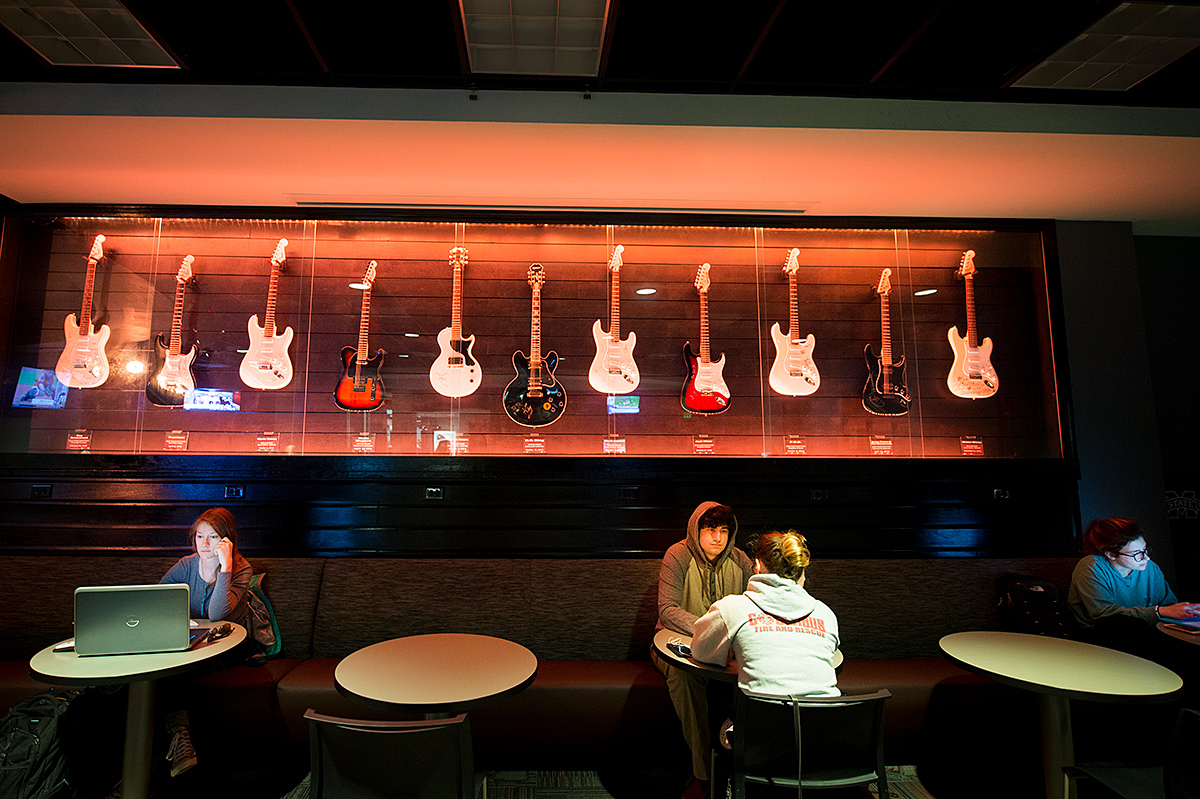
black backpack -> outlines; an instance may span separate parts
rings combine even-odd
[[[1026,575],[1011,574],[998,577],[996,584],[999,623],[1002,630],[1064,638],[1073,638],[1077,628],[1065,598],[1058,586],[1047,580]]]
[[[66,799],[76,797],[76,792],[68,777],[68,765],[62,742],[60,723],[79,691],[57,689],[44,692],[20,701],[0,721],[0,799]]]

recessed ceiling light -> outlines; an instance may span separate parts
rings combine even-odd
[[[408,332],[403,335],[406,337],[414,338],[418,338],[420,334],[412,332]]]
[[[597,76],[610,0],[523,0],[519,2],[504,0],[459,0],[471,72],[479,74],[515,74],[530,75]]]
[[[362,282],[355,281],[348,284],[350,288],[358,290],[365,290],[371,287],[370,285]]]
[[[636,294],[641,295],[651,295],[656,294],[657,290],[655,288],[646,288],[636,289]]]
[[[117,0],[3,0],[0,4],[0,22],[53,66],[100,66],[180,69],[179,65],[128,10]]]
[[[925,289],[914,292],[914,296],[925,296],[935,294],[937,291],[937,289]]]

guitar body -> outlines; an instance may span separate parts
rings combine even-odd
[[[504,408],[509,418],[520,425],[528,427],[539,427],[548,425],[558,420],[565,410],[566,400],[565,391],[553,374],[559,360],[557,354],[551,350],[543,359],[540,384],[541,396],[532,396],[530,389],[530,359],[521,352],[514,353],[512,361],[517,375],[507,386],[503,395]]]
[[[993,344],[989,336],[984,338],[978,347],[969,347],[966,338],[959,335],[959,330],[956,325],[948,330],[948,341],[954,353],[954,361],[947,378],[947,385],[952,394],[962,398],[977,399],[991,397],[998,391],[998,376],[990,361]]]
[[[593,335],[596,347],[596,354],[589,370],[589,381],[593,388],[604,394],[624,394],[632,392],[639,386],[640,374],[633,357],[633,351],[636,344],[636,334],[632,332],[624,339],[617,342],[613,341],[611,336],[603,331],[600,320],[596,320],[593,325]]]
[[[863,393],[863,406],[869,412],[876,415],[893,416],[905,415],[908,411],[910,399],[907,390],[905,359],[903,355],[898,362],[892,364],[889,390],[884,390],[882,378],[882,362],[880,357],[874,355],[870,344],[865,347],[864,354],[869,374]]]
[[[191,367],[198,350],[194,344],[189,351],[176,356],[172,354],[161,333],[155,339],[155,368],[147,383],[145,393],[151,403],[161,406],[182,406],[185,401],[185,391],[195,389],[195,382]]]
[[[346,346],[341,353],[345,372],[335,388],[335,402],[340,409],[351,411],[373,411],[381,407],[384,401],[384,386],[379,374],[386,351],[381,349],[365,363],[359,364],[357,360],[357,348]]]
[[[248,320],[248,329],[250,344],[240,366],[240,375],[244,384],[252,388],[275,390],[286,387],[292,379],[293,370],[288,351],[293,337],[292,327],[285,328],[282,333],[269,337],[264,337],[264,328],[259,326],[257,313]]]
[[[430,368],[430,381],[433,388],[444,397],[459,398],[467,396],[478,390],[482,380],[482,371],[472,352],[475,339],[474,335],[462,338],[457,342],[452,341],[452,329],[448,327],[441,330],[437,339],[440,349],[440,354]]]
[[[109,364],[104,350],[111,331],[108,325],[101,325],[99,332],[93,332],[91,324],[86,334],[81,334],[75,314],[70,314],[65,318],[64,327],[66,345],[58,360],[55,371],[59,382],[71,388],[94,388],[104,383],[109,375]]]
[[[722,413],[728,409],[731,397],[722,374],[726,359],[723,353],[718,361],[703,363],[687,343],[684,348],[685,363],[688,367],[688,375],[681,393],[681,403],[684,409],[698,415],[713,415]]]
[[[815,337],[811,333],[804,339],[794,341],[782,332],[779,323],[774,323],[770,331],[775,346],[776,356],[769,374],[769,384],[776,393],[786,396],[803,396],[812,394],[820,387],[820,376],[812,357],[812,352],[815,346]]]

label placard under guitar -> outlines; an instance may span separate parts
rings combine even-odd
[[[785,455],[807,455],[806,440],[804,436],[788,435],[785,442]]]
[[[714,437],[707,435],[693,435],[693,454],[698,455],[710,455],[715,454],[716,448],[716,443]]]
[[[886,436],[871,436],[869,442],[871,455],[889,456],[893,454],[893,442],[891,438]]]
[[[626,454],[626,440],[623,438],[618,438],[608,437],[603,440],[603,454]]]
[[[91,434],[90,430],[82,429],[77,429],[68,433],[66,447],[67,451],[85,451],[90,450],[91,444]]]
[[[261,453],[273,453],[278,451],[279,435],[273,432],[264,432],[256,437],[256,444],[255,451]]]
[[[961,454],[964,456],[984,456],[984,443],[982,437],[978,436],[960,436],[960,442]]]
[[[365,433],[357,436],[354,440],[352,447],[352,452],[362,454],[373,454],[375,451],[375,443],[376,433]]]
[[[163,451],[186,451],[188,447],[189,432],[177,430],[165,433]]]
[[[545,439],[540,437],[526,437],[524,440],[524,454],[543,454],[546,452]]]
[[[452,455],[460,455],[469,454],[469,437],[458,437],[452,441],[451,448]]]

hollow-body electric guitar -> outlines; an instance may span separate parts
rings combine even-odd
[[[811,354],[815,346],[815,336],[811,333],[803,339],[799,337],[797,276],[799,249],[792,248],[783,269],[789,280],[789,327],[787,335],[781,331],[779,323],[774,323],[770,331],[775,346],[776,356],[769,374],[769,384],[776,393],[786,396],[802,396],[814,393],[820,386],[820,376]]]
[[[192,279],[194,256],[186,255],[176,275],[176,287],[172,325],[169,344],[164,341],[161,332],[155,339],[155,367],[146,385],[145,393],[151,403],[162,406],[180,406],[184,404],[186,391],[195,389],[195,382],[191,367],[198,349],[194,343],[187,354],[181,352],[181,327],[186,284]]]
[[[964,398],[977,399],[991,397],[998,391],[998,376],[990,361],[993,344],[989,336],[979,342],[976,324],[973,278],[976,270],[973,262],[974,250],[968,250],[963,255],[956,274],[963,278],[966,287],[967,335],[965,339],[959,334],[959,329],[956,325],[948,330],[948,340],[954,354],[954,361],[947,378],[948,389],[955,395]]]
[[[681,405],[692,413],[703,415],[714,415],[727,411],[732,397],[722,375],[726,359],[724,352],[718,361],[712,361],[710,354],[708,307],[709,276],[710,264],[704,263],[699,268],[694,284],[700,294],[700,352],[698,356],[692,351],[689,341],[684,348],[684,356],[688,371],[681,394]]]
[[[882,272],[876,291],[880,297],[881,317],[881,349],[878,358],[873,354],[870,343],[865,346],[864,354],[869,374],[863,391],[863,405],[866,410],[877,415],[897,416],[907,414],[910,400],[907,388],[905,359],[902,354],[898,360],[893,360],[891,337],[889,295],[892,289],[889,280],[891,269],[885,268]]]
[[[463,337],[461,316],[462,302],[462,275],[467,262],[468,250],[463,247],[455,247],[450,250],[450,263],[453,268],[452,326],[442,329],[437,338],[441,353],[430,368],[430,381],[433,388],[444,397],[458,398],[468,396],[477,390],[482,380],[482,370],[472,351],[476,336]]]
[[[384,386],[379,373],[386,353],[380,348],[373,357],[368,357],[368,336],[372,287],[376,274],[377,262],[371,260],[362,279],[363,293],[360,317],[358,348],[347,346],[342,349],[343,374],[335,389],[335,403],[344,410],[355,411],[372,411],[381,407],[384,401]]]
[[[552,350],[543,358],[541,354],[541,289],[545,279],[544,268],[540,263],[533,263],[529,269],[527,279],[532,289],[531,340],[529,358],[519,351],[514,353],[512,361],[517,375],[507,386],[503,395],[504,408],[509,417],[517,424],[528,427],[539,427],[548,425],[558,420],[564,412],[566,403],[566,392],[553,374],[558,362],[558,355]]]
[[[596,354],[589,370],[589,381],[593,388],[604,394],[625,394],[634,391],[640,382],[640,375],[633,357],[633,351],[636,344],[636,333],[630,332],[624,341],[620,335],[620,308],[619,275],[622,264],[623,245],[617,245],[614,249],[608,265],[611,277],[610,312],[609,329],[606,334],[602,329],[600,319],[594,322],[592,331],[596,347]]]
[[[99,331],[94,331],[91,315],[92,300],[97,263],[103,258],[102,244],[105,240],[104,235],[96,235],[88,257],[84,295],[78,321],[75,314],[68,315],[64,321],[65,346],[57,362],[55,373],[59,382],[71,388],[94,388],[104,383],[109,374],[109,365],[105,351],[105,345],[111,333],[108,324],[101,325]]]
[[[286,387],[292,379],[293,369],[288,352],[293,336],[293,330],[289,325],[281,333],[277,332],[275,314],[279,276],[282,264],[286,258],[285,251],[289,241],[281,237],[270,260],[271,272],[264,324],[259,326],[257,313],[247,321],[250,344],[240,366],[240,378],[249,387],[267,390],[276,390]]]

